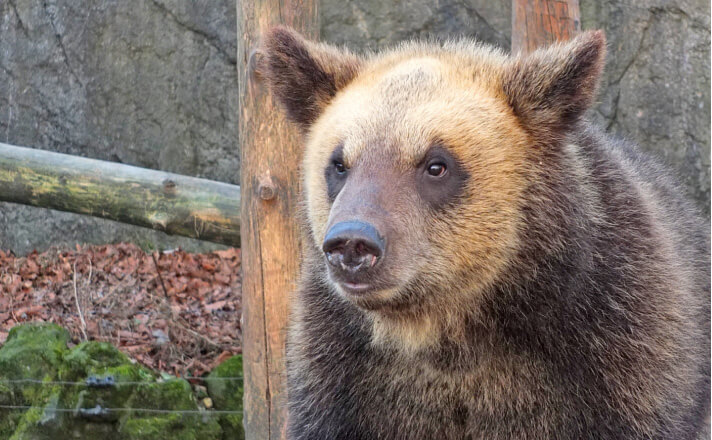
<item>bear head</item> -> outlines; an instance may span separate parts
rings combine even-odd
[[[310,41],[287,27],[274,27],[264,37],[259,68],[278,101],[305,135],[303,183],[311,244],[322,260],[323,270],[336,293],[372,316],[377,334],[416,347],[430,341],[437,333],[434,328],[477,310],[478,294],[502,277],[517,254],[524,227],[523,198],[529,184],[545,177],[548,158],[562,149],[567,136],[593,101],[604,59],[605,41],[602,31],[586,32],[569,42],[556,44],[528,55],[510,57],[493,48],[466,40],[441,44],[409,43],[378,55],[361,56],[324,44]]]

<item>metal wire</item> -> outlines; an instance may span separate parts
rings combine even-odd
[[[94,409],[88,408],[79,408],[75,409],[63,408],[48,408],[36,406],[24,405],[0,405],[0,409],[21,410],[29,410],[36,409],[46,411],[52,411],[62,413],[71,413],[78,414],[85,417],[92,417],[96,416],[103,417],[113,412],[127,412],[132,411],[137,412],[161,414],[197,414],[201,415],[214,414],[241,414],[243,411],[225,410],[175,410],[148,408],[106,408],[98,407]],[[183,379],[214,380],[242,380],[244,376],[211,378],[190,376],[185,378],[176,377],[155,381],[113,381],[109,384],[102,384],[90,383],[86,381],[82,382],[72,381],[47,381],[39,379],[0,379],[0,384],[31,384],[44,385],[85,386],[91,388],[110,389],[120,385],[154,385]],[[95,409],[100,414],[91,414]]]
[[[128,412],[132,411],[150,413],[169,414],[196,414],[203,415],[214,414],[218,415],[225,414],[242,414],[244,411],[226,410],[173,410],[161,409],[139,408],[100,408],[104,411],[109,412]],[[48,408],[36,406],[16,405],[0,405],[0,409],[7,409],[28,410],[37,409],[50,412],[71,413],[77,413],[79,409],[57,408]]]
[[[112,386],[115,385],[143,385],[158,384],[178,380],[199,380],[206,381],[239,380],[243,380],[243,376],[238,376],[236,377],[217,377],[213,378],[199,377],[179,377],[164,379],[155,382],[145,381],[115,381]],[[39,379],[0,379],[0,383],[10,384],[17,383],[24,383],[48,385],[66,385],[64,386],[77,385],[90,386],[84,381],[80,382],[72,381],[46,381]]]

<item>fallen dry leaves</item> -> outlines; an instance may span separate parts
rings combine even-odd
[[[133,244],[77,247],[74,251],[52,249],[43,253],[35,252],[25,257],[17,257],[0,249],[0,345],[6,340],[10,328],[17,324],[32,321],[54,322],[68,329],[75,343],[82,341],[86,333],[88,339],[111,342],[133,358],[150,368],[181,376],[202,375],[230,356],[241,352],[241,309],[240,250],[235,248],[204,254],[190,254],[180,250],[146,253]]]

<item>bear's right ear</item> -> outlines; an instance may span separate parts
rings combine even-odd
[[[309,41],[292,29],[284,26],[277,26],[269,30],[265,36],[260,50],[262,57],[257,68],[266,79],[273,93],[284,107],[289,118],[300,125],[304,129],[308,128],[318,117],[337,92],[344,87],[356,76],[361,64],[361,59],[345,50],[341,50],[328,45]]]

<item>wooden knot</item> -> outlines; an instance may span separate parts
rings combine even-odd
[[[168,195],[174,195],[176,192],[176,184],[173,180],[169,179],[167,179],[162,182],[163,188],[163,192]]]
[[[256,81],[260,81],[262,77],[260,70],[261,64],[263,57],[262,52],[258,49],[252,49],[249,54],[248,59],[247,67],[248,75],[250,79]]]
[[[276,188],[273,182],[272,182],[271,178],[267,177],[267,178],[262,179],[258,186],[258,191],[259,197],[263,200],[268,201],[274,199],[276,195]]]

